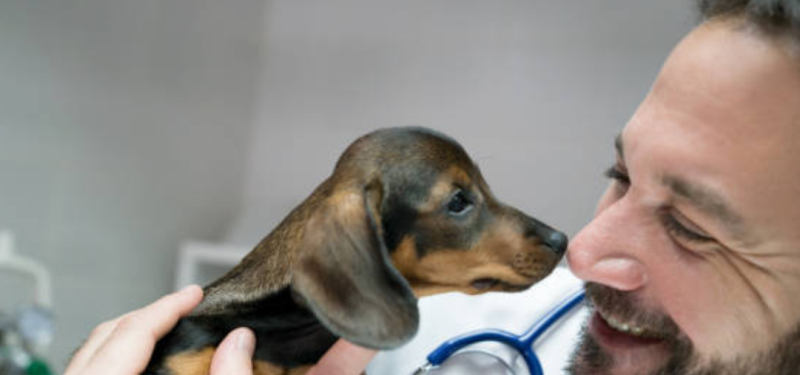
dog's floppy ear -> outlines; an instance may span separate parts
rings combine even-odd
[[[292,275],[292,288],[300,296],[323,324],[335,334],[352,342],[367,347],[378,349],[392,348],[407,342],[417,331],[419,320],[416,299],[407,282],[391,264],[388,251],[383,241],[379,215],[383,191],[380,183],[374,182],[363,187],[340,191],[329,197],[311,217],[305,229],[301,256]]]

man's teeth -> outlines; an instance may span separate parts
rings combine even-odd
[[[618,321],[612,317],[606,315],[602,312],[599,313],[607,323],[614,329],[621,332],[631,335],[639,337],[646,337],[653,338],[658,336],[656,333],[650,332],[645,329],[641,327],[631,325],[624,323]]]

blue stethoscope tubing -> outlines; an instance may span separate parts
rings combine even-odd
[[[427,360],[430,365],[439,366],[448,358],[456,352],[471,344],[487,341],[493,341],[502,343],[512,347],[522,354],[531,375],[544,375],[541,363],[533,349],[534,342],[556,322],[584,300],[584,291],[581,289],[570,296],[540,319],[526,332],[521,335],[517,335],[503,330],[493,329],[482,330],[465,334],[451,339],[443,343],[436,349],[428,355]]]

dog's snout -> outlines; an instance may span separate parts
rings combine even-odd
[[[568,237],[563,233],[535,219],[529,217],[525,217],[529,220],[528,236],[536,237],[539,241],[550,249],[556,256],[563,256],[567,249],[568,243]]]
[[[564,233],[557,231],[553,230],[547,237],[543,238],[544,243],[553,250],[556,254],[560,255],[564,254],[567,248],[568,242],[568,237]]]

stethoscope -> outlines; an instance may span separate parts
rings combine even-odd
[[[533,348],[534,342],[554,324],[584,300],[584,291],[580,290],[566,299],[533,324],[525,333],[518,335],[500,329],[487,329],[464,334],[446,341],[428,355],[427,359],[428,363],[417,371],[417,374],[424,374],[428,370],[440,366],[455,353],[470,345],[482,342],[497,342],[507,345],[520,353],[528,368],[530,375],[544,375],[541,363]]]

